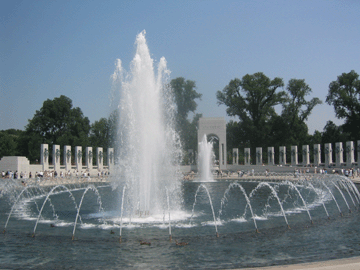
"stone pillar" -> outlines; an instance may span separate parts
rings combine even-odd
[[[187,150],[189,161],[189,165],[193,165],[194,163],[194,153],[193,149],[189,149]]]
[[[350,141],[346,142],[346,163],[347,167],[349,167],[350,168],[355,161],[354,158],[354,143],[353,141]]]
[[[315,166],[319,166],[321,163],[321,145],[319,144],[314,144],[314,164]]]
[[[93,167],[93,154],[92,147],[86,147],[86,165],[87,169],[91,170]]]
[[[49,155],[48,144],[41,144],[40,162],[40,163],[42,166],[42,170],[44,171],[49,169]]]
[[[226,145],[223,143],[221,143],[221,145],[219,141],[220,152],[219,153],[220,158],[219,159],[220,164],[220,168],[225,169],[226,169],[227,163],[227,158]]]
[[[338,142],[337,141],[335,150],[336,156],[335,155],[336,159],[336,167],[341,167],[341,166],[343,162],[343,146],[342,142]]]
[[[303,166],[306,166],[310,164],[310,156],[309,145],[303,145],[302,148],[302,162]]]
[[[328,167],[333,163],[332,160],[332,147],[331,143],[326,143],[325,146],[325,166]]]
[[[239,155],[238,148],[233,148],[233,165],[238,165],[239,163]]]
[[[263,161],[262,163],[262,147],[257,147],[256,150],[256,165],[262,165]]]
[[[279,149],[279,164],[282,165],[286,165],[286,146],[280,146]]]
[[[274,147],[268,147],[268,165],[275,165],[274,156],[275,151],[274,153]]]
[[[245,148],[244,151],[244,165],[250,165],[250,163],[251,153],[250,148]]]
[[[76,146],[75,149],[75,158],[76,170],[79,172],[81,172],[82,168],[82,155],[83,155],[82,151],[82,147],[80,146]]]
[[[67,172],[71,170],[71,158],[72,154],[71,150],[71,146],[67,145],[65,145],[64,148],[64,159],[65,171]]]
[[[107,151],[107,163],[109,171],[112,171],[114,168],[114,148],[108,148]]]
[[[291,146],[291,165],[293,166],[297,166],[298,164],[298,147],[296,146]]]
[[[53,145],[53,161],[54,169],[58,174],[59,176],[60,168],[60,163],[61,159],[60,158],[61,154],[60,149],[60,145]]]
[[[357,143],[357,166],[360,167],[360,140],[358,140]]]
[[[103,169],[103,148],[101,147],[97,147],[96,152],[96,164],[98,168],[99,171],[102,171]]]

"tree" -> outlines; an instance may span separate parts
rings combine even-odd
[[[279,88],[284,86],[283,80],[277,77],[271,80],[261,72],[259,72],[252,75],[246,74],[241,80],[236,78],[229,83],[222,91],[217,92],[218,105],[223,104],[227,106],[226,112],[230,116],[238,116],[240,121],[239,124],[240,133],[244,134],[244,138],[240,139],[244,142],[250,142],[251,148],[262,146],[268,143],[267,139],[270,132],[269,120],[276,114],[273,107],[283,102],[286,97],[285,91],[276,92]]]
[[[103,147],[104,149],[111,148],[115,147],[115,145],[118,139],[117,136],[117,129],[119,118],[119,110],[114,110],[110,115],[108,119],[102,117],[100,120],[96,121],[91,125],[89,137],[90,143],[93,147]]]
[[[337,118],[346,120],[343,126],[344,131],[351,134],[351,139],[355,140],[360,137],[360,84],[359,75],[353,70],[348,73],[343,73],[339,76],[338,76],[336,81],[332,81],[329,86],[329,90],[326,98],[326,102],[330,105],[333,105]]]
[[[91,125],[90,132],[90,144],[94,147],[103,147],[106,149],[109,147],[110,137],[109,131],[110,133],[109,123],[107,119],[105,118],[101,118],[100,120],[96,121]]]
[[[342,126],[338,126],[333,122],[330,119],[326,124],[323,130],[322,135],[322,144],[328,143],[332,143],[334,146],[336,142],[345,142],[348,140],[349,136],[350,135],[345,132],[344,131]]]
[[[196,86],[195,81],[187,80],[186,81],[183,77],[179,77],[171,80],[170,84],[175,96],[175,100],[177,107],[177,117],[183,119],[187,119],[189,112],[193,112],[194,113],[197,107],[197,103],[196,103],[195,99],[201,99],[202,94],[196,92]]]
[[[196,91],[196,86],[195,81],[187,80],[186,81],[183,77],[179,77],[171,80],[170,85],[174,94],[175,102],[177,106],[177,110],[175,118],[176,120],[176,128],[179,133],[183,147],[183,149],[197,149],[197,126],[198,120],[202,115],[195,114],[191,123],[188,118],[190,112],[195,113],[197,106],[196,99],[200,99],[202,95]]]
[[[23,132],[24,131],[13,129],[9,129],[7,130],[1,130],[0,133],[0,159],[4,156],[15,156],[19,155],[18,146],[18,142],[20,137]]]
[[[305,122],[315,106],[323,102],[317,97],[311,99],[310,101],[306,101],[305,97],[309,95],[312,91],[310,87],[306,84],[304,79],[290,79],[286,88],[287,92],[286,98],[282,104],[283,108],[280,116],[274,119],[272,127],[273,133],[273,142],[280,142],[284,145],[302,145],[308,143],[309,138],[308,132],[308,128]]]
[[[39,151],[41,143],[66,145],[76,146],[77,145],[86,146],[90,142],[88,137],[90,129],[90,123],[88,118],[84,116],[80,108],[77,107],[73,108],[71,99],[62,95],[61,96],[52,100],[48,99],[44,102],[42,108],[38,110],[25,128],[25,132],[21,144],[27,150],[25,154],[33,161],[39,158],[40,151]]]
[[[296,117],[302,122],[308,119],[308,117],[315,106],[323,102],[317,97],[313,98],[309,101],[305,101],[305,96],[308,96],[312,91],[310,87],[306,84],[304,79],[290,79],[286,88],[288,92],[288,98],[282,107],[284,107],[283,112],[289,117],[290,121],[294,121]]]
[[[108,140],[109,138],[108,146],[111,147],[115,148],[116,147],[119,145],[119,140],[118,127],[120,115],[118,108],[117,110],[114,110],[110,115],[108,119],[108,124],[109,132],[108,130],[109,136]]]

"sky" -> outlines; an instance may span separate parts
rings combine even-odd
[[[310,135],[316,130],[322,131],[327,121],[331,120],[338,125],[344,121],[336,118],[333,107],[325,103],[330,83],[343,73],[353,70],[360,74],[360,1],[355,0],[339,1],[318,0],[268,1],[223,1],[203,0],[165,1],[126,1],[118,0],[98,1],[0,0],[0,130],[14,128],[22,130],[46,100],[64,95],[72,99],[74,107],[79,107],[92,123],[110,114],[111,76],[114,72],[116,59],[120,58],[127,71],[135,52],[135,37],[144,30],[151,55],[156,63],[164,56],[171,74],[171,79],[179,77],[195,81],[202,98],[198,103],[197,113],[202,113],[204,117],[224,117],[227,121],[238,119],[226,116],[226,106],[217,104],[216,92],[223,89],[233,78],[241,78],[247,74],[262,72],[271,79],[281,77],[286,85],[291,78],[304,79],[313,92],[306,98],[319,97],[324,104],[316,106],[307,122]]]

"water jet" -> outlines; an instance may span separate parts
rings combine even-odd
[[[1,252],[10,258],[2,257],[2,264],[14,269],[19,266],[50,269],[64,264],[64,257],[68,268],[180,268],[238,268],[288,264],[331,259],[335,256],[344,257],[359,256],[360,227],[356,225],[360,222],[360,214],[356,211],[348,212],[343,209],[350,209],[348,200],[359,202],[359,190],[349,179],[334,175],[304,175],[258,174],[225,181],[210,180],[210,175],[204,182],[182,181],[179,175],[179,162],[181,155],[180,139],[174,128],[174,104],[168,84],[169,74],[165,59],[161,58],[156,71],[145,40],[145,32],[137,36],[135,57],[131,64],[130,71],[126,72],[118,59],[113,77],[115,91],[120,97],[119,142],[116,169],[106,181],[88,183],[75,177],[63,183],[60,178],[55,182],[50,179],[43,178],[23,186],[9,182],[1,194],[0,209],[0,220],[5,224],[4,233],[0,240]],[[191,249],[175,249],[171,238],[183,240],[175,245],[183,246],[191,241]],[[152,247],[139,250],[139,242]],[[69,244],[70,234],[74,241],[76,228],[76,243]],[[56,224],[56,230],[52,229],[48,224]],[[10,259],[17,258],[15,267]],[[35,240],[27,240],[29,233]],[[313,225],[309,227],[309,218]]]

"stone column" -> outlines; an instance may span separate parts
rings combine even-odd
[[[59,176],[60,168],[60,156],[61,154],[60,149],[60,145],[54,145],[53,148],[53,161],[54,169],[58,174]]]
[[[233,165],[238,165],[239,163],[239,155],[238,148],[233,148]]]
[[[79,172],[81,172],[82,168],[82,155],[83,155],[82,151],[82,147],[80,146],[76,146],[75,149],[75,158],[76,170]]]
[[[222,169],[226,169],[227,163],[227,156],[226,145],[224,143],[220,143],[219,141],[219,154],[220,158],[219,160],[220,164],[220,168]]]
[[[325,146],[325,166],[328,167],[333,163],[332,160],[332,147],[331,143],[326,143]]]
[[[293,166],[297,166],[298,164],[298,147],[296,146],[291,146],[291,165]]]
[[[354,158],[354,143],[353,141],[350,141],[346,142],[346,161],[347,167],[349,167],[350,168],[355,161]]]
[[[250,163],[251,153],[250,148],[245,148],[244,151],[244,165],[250,165]]]
[[[268,147],[268,165],[275,165],[274,156],[274,147]]]
[[[107,151],[107,162],[109,171],[112,171],[114,168],[114,148],[108,148]]]
[[[358,140],[357,143],[357,166],[360,167],[360,140]]]
[[[194,150],[192,149],[188,149],[189,163],[190,165],[194,165],[195,163],[195,157]]]
[[[321,163],[321,145],[319,144],[314,144],[314,164],[315,166],[319,166]]]
[[[343,162],[343,146],[342,142],[338,142],[337,141],[335,150],[336,156],[335,155],[336,159],[336,167],[341,167],[341,166]]]
[[[96,157],[96,164],[97,166],[99,171],[102,171],[103,169],[103,148],[101,147],[97,147],[96,152],[97,156]]]
[[[71,150],[71,146],[67,145],[65,145],[64,148],[64,159],[65,171],[67,172],[71,170],[71,158],[72,154]]]
[[[263,161],[262,163],[262,147],[257,147],[256,150],[256,165],[262,165]]]
[[[91,170],[93,167],[93,154],[92,147],[86,147],[86,165],[87,169]]]
[[[40,162],[40,163],[42,166],[42,170],[44,171],[49,169],[49,155],[48,144],[41,144]]]
[[[279,149],[279,164],[282,165],[286,165],[286,146],[280,146]]]
[[[303,156],[302,160],[303,166],[306,166],[310,164],[310,158],[309,145],[303,145],[302,148],[302,156]]]

